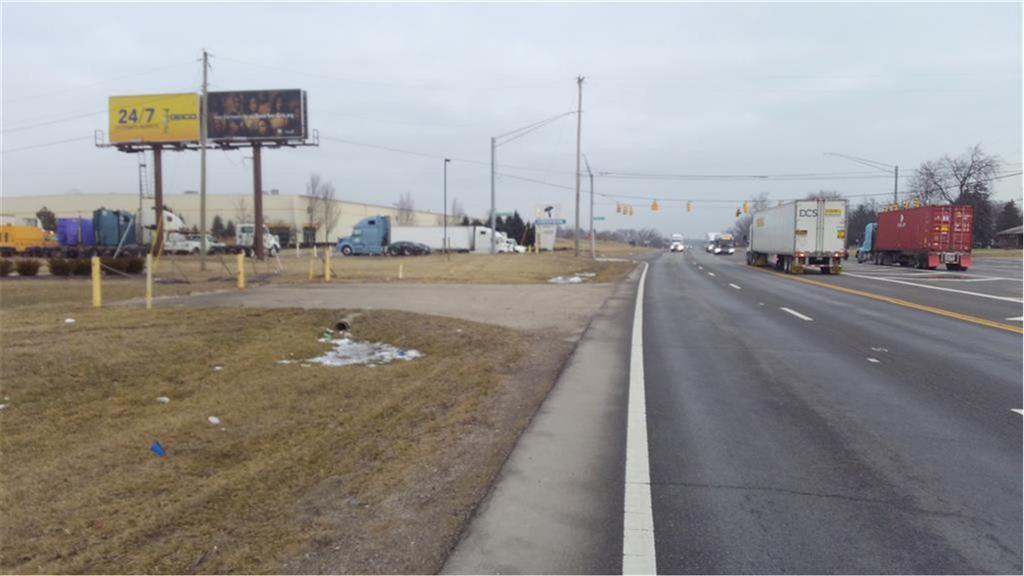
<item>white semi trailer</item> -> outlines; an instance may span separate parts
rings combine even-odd
[[[766,265],[770,262],[778,269],[790,273],[801,273],[807,266],[816,266],[825,274],[840,274],[846,254],[847,200],[800,200],[755,212],[750,229],[746,263],[750,265]]]

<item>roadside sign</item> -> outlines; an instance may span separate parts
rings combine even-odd
[[[606,218],[603,216],[596,216],[592,218],[595,221],[604,221]]]
[[[549,218],[536,219],[534,223],[537,225],[565,225],[568,221],[565,219]]]
[[[509,217],[513,216],[513,212],[509,211],[500,211],[495,213],[497,217]]]

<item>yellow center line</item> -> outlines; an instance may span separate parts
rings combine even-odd
[[[871,299],[890,303],[896,305],[980,325],[999,329],[1019,334],[1024,334],[1024,328],[952,311],[896,298],[808,279],[784,274],[751,265],[752,269],[790,280],[860,296]]]

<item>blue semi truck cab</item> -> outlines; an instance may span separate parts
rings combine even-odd
[[[345,255],[382,255],[390,242],[390,233],[391,223],[389,217],[379,215],[366,218],[358,222],[354,227],[351,235],[339,238],[337,244],[337,250]]]
[[[865,228],[863,240],[857,250],[857,261],[862,263],[868,260],[869,256],[873,249],[874,241],[874,236],[877,230],[878,224],[874,222],[866,224]]]

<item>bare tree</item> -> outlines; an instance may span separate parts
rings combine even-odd
[[[769,198],[767,193],[763,192],[749,200],[748,205],[748,213],[740,216],[736,221],[732,229],[733,236],[736,238],[738,243],[742,244],[746,244],[753,219],[754,214],[769,207]]]
[[[461,222],[466,215],[466,213],[461,202],[457,198],[453,198],[451,204],[451,209],[449,213],[449,223],[454,222]]]
[[[398,205],[396,221],[400,225],[412,225],[415,220],[415,212],[414,201],[409,191],[401,195]]]
[[[323,239],[324,243],[330,243],[329,235],[337,223],[340,216],[340,205],[336,202],[335,189],[332,183],[323,181],[319,174],[311,174],[306,187],[308,205],[307,209],[310,219],[310,226],[323,229]]]
[[[253,216],[250,210],[247,196],[240,196],[235,202],[235,212],[238,223],[248,223],[253,222]]]
[[[807,200],[837,200],[843,198],[842,194],[837,191],[833,190],[820,190],[815,193],[809,193],[806,197]]]
[[[975,145],[957,158],[952,158],[947,155],[938,160],[924,162],[916,171],[909,187],[911,192],[920,197],[924,203],[948,202],[960,204],[960,200],[981,195],[987,197],[990,193],[990,182],[998,170],[999,158],[985,153],[979,145]]]

